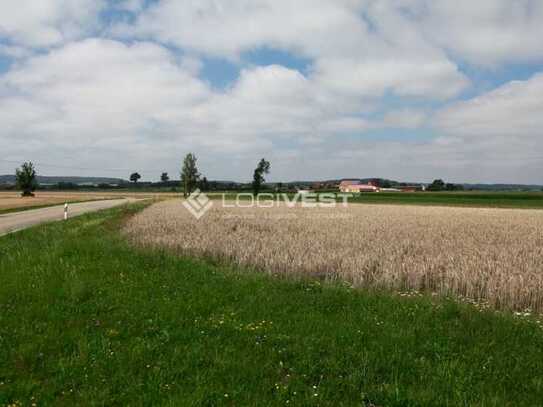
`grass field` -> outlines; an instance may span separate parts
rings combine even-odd
[[[498,208],[510,208],[543,209],[543,192],[486,192],[471,191],[467,192],[427,192],[405,193],[397,193],[391,192],[377,193],[349,194],[352,196],[347,200],[351,203],[386,204],[401,204],[414,205],[437,206],[477,207]],[[208,195],[212,199],[222,199],[224,195],[217,193],[212,193]],[[229,200],[236,199],[236,193],[225,193],[224,197]],[[250,193],[246,192],[242,199],[247,200]],[[289,199],[293,198],[294,194],[289,194]],[[344,198],[338,197],[338,201],[342,201]]]
[[[358,194],[349,202],[372,203],[379,203],[429,205],[452,206],[479,207],[512,208],[536,208],[543,209],[543,192],[423,192],[416,193],[376,193]]]
[[[426,297],[404,297],[376,291],[354,290],[342,284],[323,284],[315,280],[278,278],[208,261],[170,255],[165,252],[131,247],[119,233],[120,222],[135,211],[135,206],[81,217],[0,238],[0,405],[174,405],[292,405],[441,406],[445,405],[514,406],[535,406],[543,400],[543,330],[531,319],[476,309],[472,306]]]

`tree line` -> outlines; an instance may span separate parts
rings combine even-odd
[[[181,171],[181,186],[185,197],[189,196],[194,191],[198,188],[203,191],[208,190],[209,184],[207,178],[202,176],[197,167],[197,156],[193,153],[188,153],[183,160]],[[254,194],[256,195],[260,192],[265,181],[265,175],[269,174],[271,167],[270,162],[263,158],[262,158],[255,169],[253,175],[252,189]],[[130,175],[130,181],[136,184],[141,179],[141,175],[135,172]],[[169,176],[167,172],[163,172],[160,177],[161,182],[165,183],[169,181]]]
[[[197,167],[197,156],[193,153],[188,153],[184,158],[181,169],[181,186],[184,196],[187,197],[198,188],[203,191],[208,191],[211,184],[217,183],[210,183],[205,176],[202,176]],[[32,196],[38,185],[36,170],[32,162],[25,162],[21,167],[16,169],[16,187],[22,191],[22,196]],[[264,157],[258,162],[253,174],[253,179],[251,186],[253,194],[257,195],[262,189],[265,182],[265,175],[269,174],[271,169],[271,164]],[[462,185],[446,183],[441,179],[436,179],[427,187],[427,191],[460,191],[464,189]],[[133,172],[129,178],[132,183],[137,184],[142,177],[138,172]],[[167,172],[163,172],[160,177],[160,181],[165,184],[171,181]]]

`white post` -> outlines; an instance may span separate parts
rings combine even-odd
[[[67,220],[68,218],[68,203],[65,203],[64,208],[64,220]]]

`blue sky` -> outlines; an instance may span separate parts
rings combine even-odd
[[[271,180],[338,178],[357,175],[426,181],[441,177],[454,182],[498,182],[543,183],[543,166],[535,151],[543,151],[542,119],[543,49],[543,3],[533,0],[436,1],[412,0],[402,6],[395,0],[375,2],[359,0],[301,0],[295,3],[285,0],[179,2],[171,0],[71,0],[44,0],[38,5],[32,0],[9,0],[0,5],[0,119],[3,123],[0,144],[5,162],[0,159],[0,173],[12,172],[13,162],[33,159],[46,174],[64,173],[72,166],[71,175],[128,176],[124,173],[139,170],[147,180],[156,179],[163,170],[176,175],[182,156],[190,151],[197,154],[201,171],[210,178],[247,180],[256,162],[264,156],[272,161]]]

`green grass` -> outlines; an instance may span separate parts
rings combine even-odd
[[[348,202],[365,203],[377,203],[431,205],[477,207],[516,208],[528,208],[543,209],[543,193],[537,192],[420,192],[416,193],[378,193],[358,194]]]
[[[543,330],[533,321],[521,320],[510,315],[479,311],[469,305],[427,298],[403,298],[384,293],[353,290],[348,287],[308,280],[285,280],[196,259],[179,258],[166,253],[131,248],[118,233],[120,220],[138,208],[134,206],[79,217],[64,223],[55,223],[0,238],[0,405],[12,403],[47,405],[227,405],[432,406],[535,406],[543,399]]]

